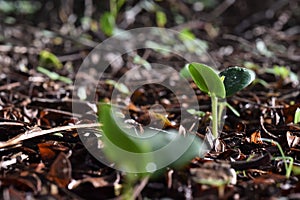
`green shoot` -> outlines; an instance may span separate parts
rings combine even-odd
[[[47,69],[46,69],[42,67],[38,66],[37,69],[37,71],[46,75],[51,79],[55,81],[56,80],[58,80],[64,82],[68,84],[72,84],[72,80],[71,79],[60,75],[55,72],[52,72]]]
[[[218,126],[220,123],[223,110],[227,104],[224,104],[224,102],[219,102],[219,99],[225,99],[225,97],[231,96],[242,89],[249,85],[255,78],[255,73],[251,70],[239,67],[235,67],[229,68],[225,70],[218,74],[210,67],[206,65],[198,63],[192,63],[185,66],[185,68],[181,72],[182,77],[188,77],[189,74],[200,90],[206,93],[211,97],[212,113],[212,132],[214,137],[217,138],[218,136]],[[238,113],[233,109],[234,113],[238,115]]]
[[[294,161],[292,157],[289,157],[285,156],[285,155],[282,148],[281,149],[281,145],[277,142],[273,140],[265,138],[261,138],[261,140],[266,142],[273,143],[277,146],[280,152],[281,156],[282,157],[277,157],[283,159],[286,171],[286,178],[290,178],[290,175],[292,171],[293,167],[293,161]],[[288,159],[289,161],[289,166],[288,163]]]
[[[63,66],[63,65],[57,57],[57,56],[50,52],[45,50],[42,50],[39,55],[40,56],[39,59],[39,65],[45,67],[52,67],[57,69],[61,69]]]

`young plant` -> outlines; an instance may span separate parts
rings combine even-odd
[[[251,70],[245,68],[235,67],[228,68],[218,74],[210,67],[206,65],[198,63],[191,63],[186,66],[189,73],[193,80],[202,92],[208,93],[211,98],[212,114],[212,133],[215,138],[219,137],[218,136],[218,125],[221,119],[221,115],[225,106],[223,102],[219,102],[220,99],[225,99],[226,97],[234,95],[237,92],[248,86],[255,78],[255,73]],[[219,110],[217,109],[219,105]]]
[[[281,156],[282,157],[277,157],[274,159],[279,158],[284,160],[284,164],[286,172],[286,178],[289,179],[292,171],[293,169],[293,165],[294,159],[291,157],[285,156],[285,155],[282,149],[280,144],[277,142],[273,140],[265,138],[261,138],[262,141],[271,143],[275,144],[278,148],[280,152]],[[288,161],[290,162],[287,162]]]

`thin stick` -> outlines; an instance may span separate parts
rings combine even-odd
[[[7,141],[3,142],[0,142],[0,149],[6,147],[15,145],[21,143],[22,141],[30,139],[36,137],[53,133],[73,129],[93,128],[99,127],[102,125],[99,123],[93,123],[91,124],[83,124],[71,125],[59,127],[51,128],[53,129],[41,130],[36,128],[31,130],[29,130],[12,138]]]

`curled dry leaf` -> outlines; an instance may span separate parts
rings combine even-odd
[[[65,153],[61,152],[52,164],[50,168],[50,170],[47,175],[47,178],[52,181],[56,183],[59,187],[65,187],[70,183],[71,179],[71,164]]]

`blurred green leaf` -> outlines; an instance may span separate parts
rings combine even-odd
[[[105,83],[113,86],[122,93],[126,94],[130,94],[128,93],[130,92],[126,85],[122,84],[124,83],[119,83],[113,80],[109,80],[109,79],[105,81]]]
[[[103,133],[103,138],[102,138],[104,145],[104,152],[107,158],[113,163],[125,170],[130,171],[138,171],[145,172],[143,171],[156,172],[156,166],[168,167],[163,165],[166,160],[174,160],[168,166],[181,167],[194,158],[201,155],[202,151],[206,149],[203,145],[203,141],[195,135],[189,134],[185,136],[179,134],[176,130],[170,131],[157,131],[146,129],[143,134],[137,134],[131,129],[126,128],[124,123],[113,118],[113,115],[111,105],[105,104],[100,106],[100,120],[103,125],[102,129]],[[137,153],[133,155],[130,153]],[[139,174],[143,176],[146,174]]]
[[[189,69],[188,68],[189,64],[187,64],[184,66],[185,67],[181,69],[180,72],[180,76],[183,78],[189,79],[192,78],[190,72],[189,74]]]
[[[43,67],[47,67],[59,69],[62,69],[63,65],[57,57],[57,56],[50,52],[46,50],[42,50],[39,55],[39,65]]]
[[[133,63],[138,64],[143,66],[148,70],[152,69],[151,64],[146,60],[138,55],[135,55],[133,61]]]
[[[193,40],[196,39],[195,35],[188,29],[184,29],[180,31],[179,36],[178,36],[181,41],[189,40]]]
[[[52,72],[47,69],[40,66],[38,66],[37,69],[37,71],[46,75],[51,79],[54,80],[58,80],[64,82],[68,84],[71,84],[72,82],[72,80],[66,77],[62,76],[61,76],[55,72]]]
[[[187,112],[191,114],[192,115],[194,115],[200,117],[204,117],[206,113],[202,111],[200,111],[193,109],[187,109]]]
[[[263,42],[265,41],[259,40],[256,42],[256,47],[260,54],[265,55],[263,56],[269,57],[273,56],[273,52],[269,51],[265,43]]]
[[[115,23],[115,19],[114,15],[110,12],[106,12],[101,16],[100,21],[100,27],[104,34],[108,36],[112,36],[116,25]]]
[[[156,23],[158,27],[163,27],[165,26],[167,22],[167,18],[165,13],[161,11],[157,11],[156,14]]]

